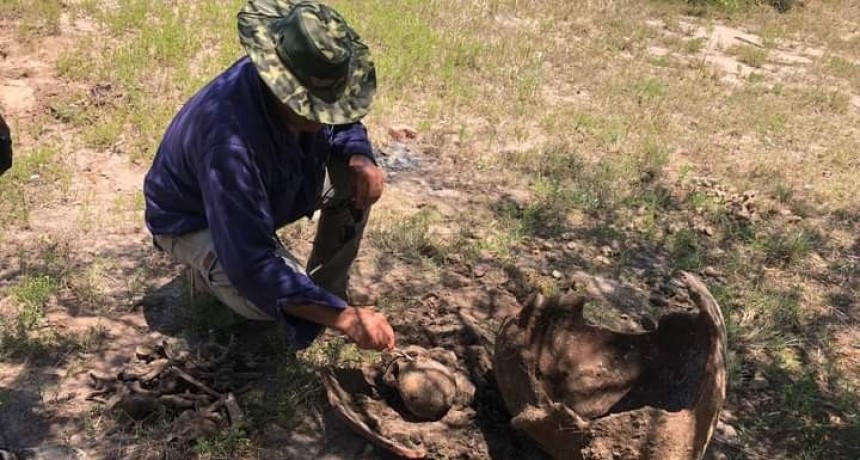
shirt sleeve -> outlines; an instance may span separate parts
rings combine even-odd
[[[6,171],[11,168],[13,155],[12,150],[12,142],[10,130],[1,114],[0,117],[0,176]]]
[[[356,154],[366,156],[376,163],[371,143],[368,136],[366,128],[361,122],[356,122],[350,124],[330,126],[330,137],[331,151],[332,155],[345,158]]]
[[[341,309],[346,307],[346,302],[315,284],[306,274],[295,271],[276,253],[275,226],[270,204],[258,170],[241,139],[234,139],[206,152],[197,172],[202,193],[207,221],[216,254],[229,280],[239,293],[263,311],[282,322],[292,345],[302,349],[311,344],[323,327],[286,314],[290,305],[315,304]]]

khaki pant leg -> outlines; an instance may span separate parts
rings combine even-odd
[[[210,292],[222,302],[238,314],[246,318],[256,320],[275,320],[256,306],[249,300],[242,296],[230,282],[215,252],[209,229],[176,237],[160,235],[155,236],[155,240],[159,247],[169,254],[176,260],[185,264],[203,281]],[[304,269],[294,257],[278,243],[279,248],[277,254],[294,270],[304,274]]]
[[[347,290],[350,270],[359,250],[369,212],[355,215],[352,209],[351,191],[346,160],[332,157],[327,164],[326,191],[322,200],[320,217],[311,255],[307,264],[308,272],[313,280],[323,288],[347,301]]]

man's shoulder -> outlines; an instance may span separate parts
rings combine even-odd
[[[185,146],[192,140],[196,144],[202,141],[208,145],[233,139],[240,130],[238,121],[253,118],[258,111],[250,82],[252,82],[253,65],[246,57],[238,60],[202,88],[187,101],[179,111],[167,131],[165,141],[181,142]]]
[[[243,104],[251,103],[247,99],[249,72],[255,70],[246,57],[235,62],[194,94],[183,107],[183,111],[190,112],[194,116],[217,116],[225,111],[234,111],[241,108]]]

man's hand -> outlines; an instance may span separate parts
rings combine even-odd
[[[393,329],[384,315],[378,312],[372,307],[350,307],[340,310],[325,306],[313,304],[291,306],[285,311],[290,315],[317,323],[323,326],[335,329],[346,335],[355,342],[361,349],[392,350],[395,346],[395,337]]]
[[[385,350],[392,350],[395,346],[395,338],[394,331],[384,315],[371,307],[348,307],[339,314],[334,327],[349,337],[362,349]]]
[[[348,160],[349,172],[349,179],[352,189],[352,193],[355,208],[361,211],[369,209],[371,205],[377,202],[381,195],[384,187],[384,180],[383,173],[379,167],[375,165],[371,159],[362,155],[351,155]]]

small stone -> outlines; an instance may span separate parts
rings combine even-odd
[[[553,244],[549,241],[543,241],[541,244],[542,249],[546,250],[550,250],[554,248]]]
[[[450,272],[442,277],[442,285],[445,287],[455,289],[461,288],[469,284],[470,280],[467,276],[454,272]]]
[[[84,444],[85,440],[85,439],[84,435],[80,433],[76,433],[69,438],[69,444],[73,446],[79,446]]]
[[[610,246],[606,245],[605,245],[601,247],[601,253],[605,256],[609,256],[613,254],[613,250]]]
[[[611,262],[607,257],[603,256],[599,256],[595,258],[595,262],[602,265],[609,265],[612,263]]]
[[[150,332],[152,333],[148,334],[148,339],[156,343],[164,339],[164,335],[159,332]]]
[[[575,234],[571,232],[566,232],[561,235],[561,239],[566,240],[573,240],[575,236]]]
[[[418,135],[418,131],[411,127],[406,125],[397,125],[391,127],[388,132],[390,137],[394,140],[400,142],[404,142],[417,139]]]
[[[761,371],[756,371],[753,378],[749,383],[749,388],[752,390],[761,390],[765,389],[769,387],[769,382],[765,376]]]
[[[706,276],[713,277],[719,277],[723,274],[720,272],[712,266],[708,266],[706,267],[705,267],[702,273]]]
[[[477,263],[473,269],[473,274],[477,277],[479,278],[485,276],[486,274],[490,269],[491,268],[489,264],[485,263]]]
[[[100,387],[111,384],[116,381],[116,374],[109,373],[103,372],[96,370],[89,370],[88,375],[92,385],[96,387]]]
[[[561,272],[557,270],[553,270],[551,274],[553,278],[557,279],[561,279],[562,278],[562,274]]]
[[[173,360],[179,363],[184,363],[188,361],[191,357],[191,353],[187,350],[180,350],[174,355]]]
[[[156,351],[155,351],[154,347],[147,345],[139,345],[135,351],[135,355],[140,359],[144,359],[152,357],[156,355]]]
[[[726,441],[731,442],[737,439],[739,435],[737,431],[733,426],[723,422],[719,421],[717,425],[717,431]]]
[[[706,224],[698,224],[695,226],[695,230],[709,237],[712,237],[715,233],[714,228]]]

